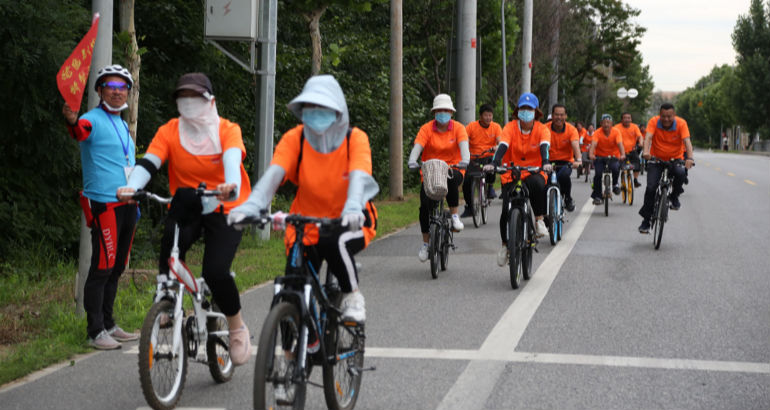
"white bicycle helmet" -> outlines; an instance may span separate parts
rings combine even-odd
[[[102,77],[113,75],[119,76],[123,78],[129,84],[129,89],[133,87],[133,80],[131,75],[129,71],[125,68],[117,64],[106,66],[98,70],[96,79],[95,83],[95,90],[98,91],[98,88],[101,83]]]

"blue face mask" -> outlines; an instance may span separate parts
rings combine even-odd
[[[534,120],[535,118],[535,113],[534,111],[524,110],[519,110],[518,113],[518,117],[521,121],[526,122],[530,122]]]
[[[451,117],[451,114],[446,112],[439,112],[434,115],[436,121],[440,124],[446,124],[450,121]]]
[[[318,133],[322,133],[325,131],[336,121],[337,115],[336,111],[326,108],[304,108],[302,111],[302,120],[303,124],[309,127],[314,131]]]

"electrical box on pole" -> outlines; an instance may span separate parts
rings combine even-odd
[[[254,41],[257,37],[258,23],[256,17],[258,13],[258,7],[257,0],[206,0],[206,17],[204,27],[206,39],[219,40]]]

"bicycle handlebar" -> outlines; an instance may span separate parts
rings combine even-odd
[[[496,148],[494,147],[492,147],[478,154],[471,154],[471,159],[475,159],[486,158],[482,155],[489,153],[494,153]]]
[[[155,201],[162,204],[169,204],[173,198],[165,197],[160,196],[151,192],[143,190],[138,190],[133,193],[131,199],[139,201],[147,198]],[[217,196],[221,195],[221,191],[215,190],[209,190],[205,189],[205,185],[203,182],[196,190],[196,195],[200,197],[208,197]]]
[[[496,167],[496,172],[500,173],[504,173],[508,171],[514,170],[519,171],[525,170],[531,173],[537,173],[541,171],[541,167],[531,166],[515,166],[517,165],[509,166],[501,165]]]
[[[325,217],[321,218],[306,216],[299,214],[290,214],[280,211],[271,214],[267,213],[257,216],[248,216],[234,224],[236,226],[257,225],[260,229],[265,227],[267,224],[271,224],[274,230],[284,230],[287,225],[291,225],[298,226],[310,223],[322,228],[334,228],[341,227],[342,218],[329,218]]]
[[[667,161],[662,160],[656,157],[652,157],[648,160],[646,160],[648,164],[669,164],[684,165],[686,161],[681,159],[675,158],[671,159]],[[692,166],[695,166],[695,162],[693,160],[692,162]]]

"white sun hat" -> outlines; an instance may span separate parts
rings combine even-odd
[[[433,102],[433,106],[431,112],[441,109],[451,110],[452,112],[456,112],[452,102],[451,97],[447,94],[442,93],[435,96]]]

